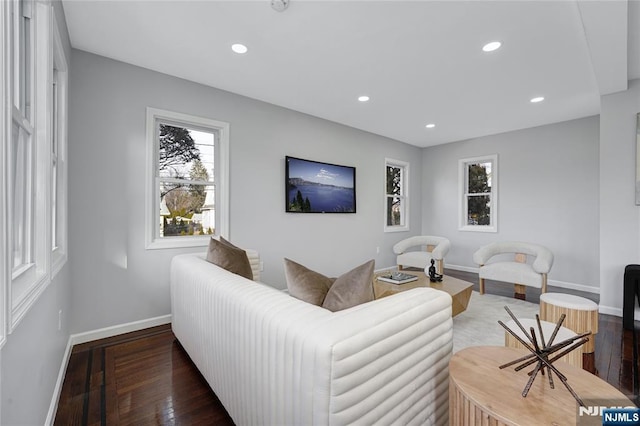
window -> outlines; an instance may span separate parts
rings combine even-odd
[[[497,186],[498,182],[497,155],[459,160],[460,210],[460,230],[487,232],[497,232]]]
[[[228,165],[227,153],[229,124],[218,121],[171,112],[147,108],[148,183],[147,208],[147,249],[199,246],[207,245],[210,235],[227,235],[228,227]]]
[[[53,23],[52,55],[53,59],[50,78],[51,102],[50,114],[51,126],[50,148],[51,172],[50,178],[51,188],[51,248],[52,252],[51,263],[51,272],[53,277],[61,269],[67,259],[67,164],[66,160],[67,150],[67,98],[68,68],[58,29],[54,18]]]
[[[10,127],[6,161],[8,171],[6,196],[8,204],[7,222],[8,256],[7,262],[10,276],[10,283],[6,293],[10,302],[10,326],[14,329],[50,282],[51,194],[51,95],[50,84],[52,68],[51,5],[31,0],[16,0],[2,3],[10,20],[8,26],[9,39],[8,68],[11,74],[8,79],[10,90],[7,104]]]
[[[11,208],[9,222],[11,226],[12,256],[11,263],[12,277],[15,278],[28,270],[33,263],[33,244],[32,240],[34,223],[33,212],[33,177],[35,152],[33,146],[35,127],[32,119],[33,67],[33,54],[35,47],[32,20],[32,3],[27,0],[12,2],[13,40],[13,98],[11,136],[9,150],[9,195]]]
[[[0,348],[6,342],[6,299],[7,289],[10,282],[9,251],[8,225],[8,200],[6,188],[6,183],[8,179],[7,168],[7,154],[8,144],[0,142]],[[9,61],[10,51],[5,48],[10,37],[9,10],[7,3],[3,1],[0,5],[0,141],[9,140],[9,129],[11,125],[11,106],[9,89],[10,75]]]
[[[385,159],[385,232],[405,231],[409,229],[409,225],[408,214],[409,210],[408,205],[408,188],[409,164],[400,160]]]

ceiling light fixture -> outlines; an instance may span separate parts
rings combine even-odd
[[[289,0],[271,0],[271,7],[275,10],[279,12],[282,12],[287,9],[287,8],[289,4]]]
[[[366,102],[370,100],[370,97],[365,95],[358,97],[358,101],[362,102]]]
[[[247,52],[248,50],[247,46],[244,45],[239,43],[236,43],[231,46],[232,51],[238,54],[243,54]]]
[[[541,96],[539,97],[535,97],[531,99],[530,100],[531,103],[535,103],[542,102],[545,98]]]
[[[430,123],[425,126],[425,127],[430,129],[435,127],[435,124],[431,123]]]
[[[492,41],[494,42],[490,42],[484,45],[482,49],[485,52],[489,52],[494,51],[500,48],[501,46],[501,42],[497,41]]]

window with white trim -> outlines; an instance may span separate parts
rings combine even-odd
[[[199,246],[206,246],[211,235],[228,235],[228,124],[205,118],[151,108],[147,108],[147,154],[148,158],[147,213],[147,249]]]
[[[409,163],[403,161],[390,159],[385,159],[385,222],[384,231],[387,232],[405,231],[409,229],[408,206],[409,202],[408,195],[409,167]]]
[[[6,303],[7,289],[10,282],[9,247],[8,228],[8,197],[5,189],[8,178],[7,169],[8,143],[0,143],[0,348],[5,344],[7,332],[6,325]],[[6,2],[0,2],[0,141],[7,141],[10,137],[12,103],[8,100],[11,98],[9,91],[10,83],[10,51],[6,48],[10,39],[10,18],[9,7]]]
[[[496,154],[487,156],[464,159],[459,160],[460,212],[460,225],[459,229],[464,231],[497,232],[498,163]]]
[[[51,4],[29,0],[14,0],[2,3],[8,15],[9,46],[8,61],[10,91],[8,105],[10,118],[9,145],[7,150],[8,224],[8,263],[11,277],[7,292],[10,303],[10,326],[14,329],[50,282],[51,236],[51,183],[51,96],[50,83],[52,67]]]
[[[11,224],[12,257],[11,262],[12,278],[14,279],[30,268],[33,264],[34,207],[33,198],[33,178],[35,154],[34,143],[35,126],[32,113],[34,78],[33,59],[35,44],[32,18],[33,16],[32,3],[28,0],[21,0],[11,3],[12,22],[14,30],[12,48],[13,75],[12,84],[13,92],[11,136],[9,150],[9,190],[11,210],[9,223]]]
[[[60,270],[67,260],[67,160],[67,107],[68,67],[58,27],[54,18],[52,37],[52,64],[50,80],[51,100],[50,118],[51,122],[51,174],[50,178],[51,186],[51,248],[52,252],[51,265],[51,272],[53,277]]]

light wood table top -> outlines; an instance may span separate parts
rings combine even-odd
[[[527,396],[522,398],[522,393],[529,378],[527,374],[532,368],[526,368],[518,372],[514,371],[515,366],[499,369],[498,366],[530,353],[526,350],[494,346],[478,346],[464,349],[454,354],[450,362],[450,425],[484,424],[525,425],[539,426],[546,425],[575,425],[577,421],[577,402],[555,374],[554,377],[555,390],[550,388],[547,376],[537,376]],[[567,377],[569,384],[580,398],[587,404],[589,400],[601,400],[624,401],[627,406],[635,406],[626,396],[605,381],[582,369],[557,360],[553,365]],[[592,419],[581,417],[581,424],[594,424]],[[601,424],[599,417],[595,424]],[[484,422],[490,418],[489,424]]]
[[[429,287],[447,292],[452,298],[452,317],[466,310],[472,293],[473,284],[467,281],[444,275],[442,282],[430,282],[429,278],[423,271],[411,271],[403,270],[400,272],[412,275],[417,276],[418,280],[403,284],[395,284],[382,281],[377,279],[378,276],[388,274],[387,272],[377,274],[374,278],[374,293],[376,299],[412,289],[420,287]]]

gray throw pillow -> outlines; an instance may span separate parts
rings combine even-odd
[[[297,298],[335,312],[341,310],[349,308],[356,305],[374,300],[373,283],[373,272],[375,261],[371,260],[337,278],[329,278],[304,266],[285,258],[285,272],[289,293]]]
[[[206,260],[222,268],[251,280],[253,280],[253,273],[247,256],[245,251],[235,246],[225,239],[221,237],[219,241],[214,238],[210,239]]]

